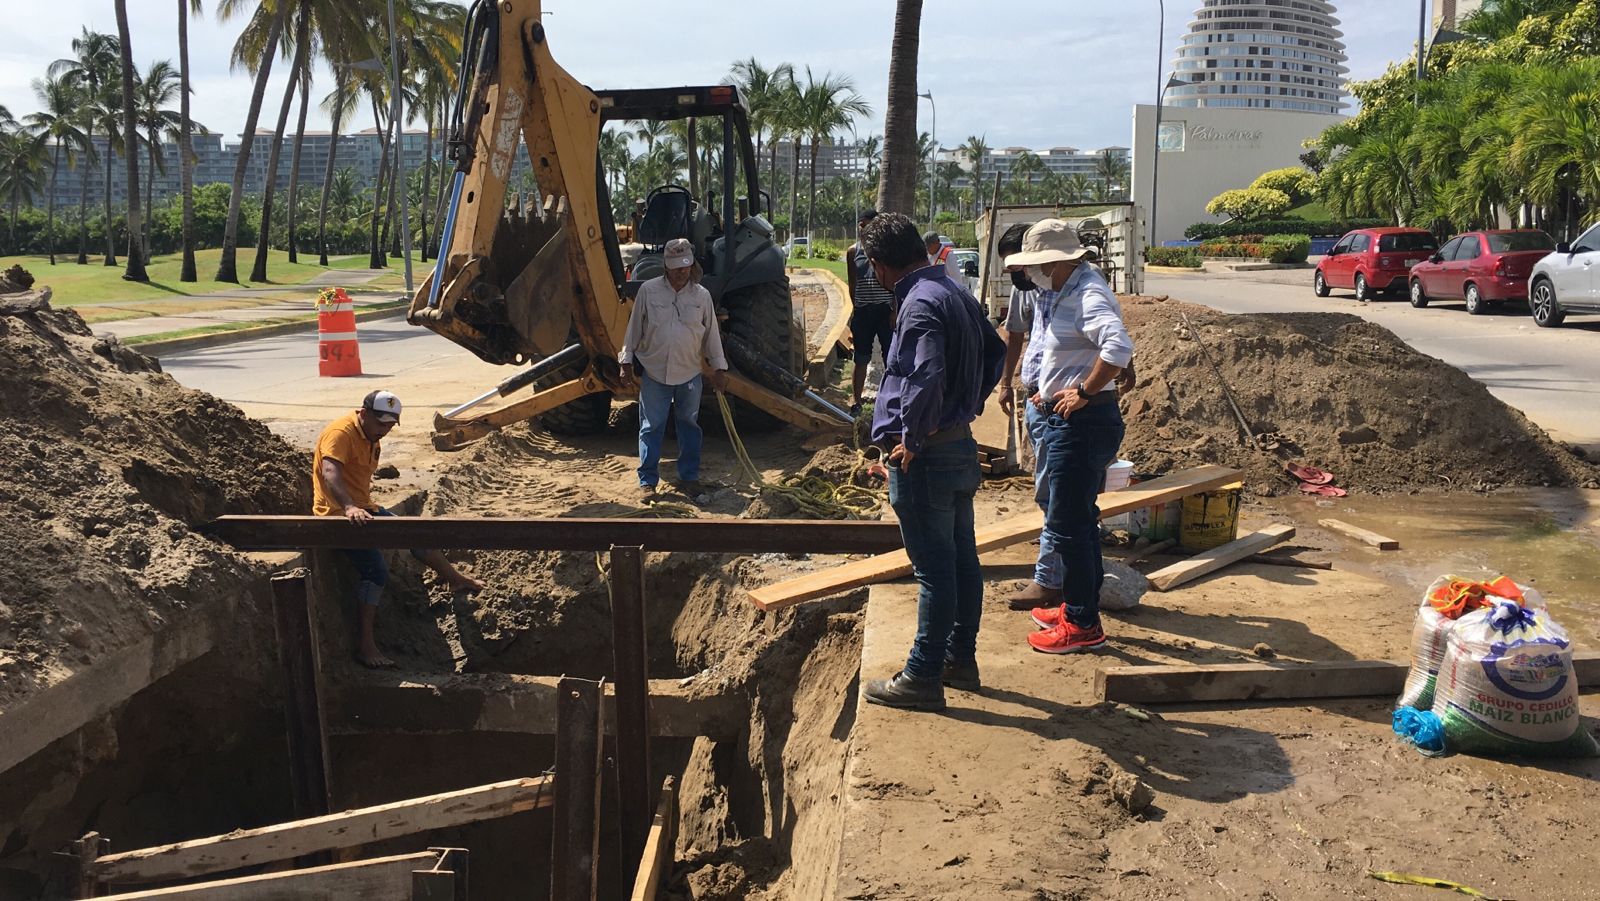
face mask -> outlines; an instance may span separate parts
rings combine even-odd
[[[1029,279],[1027,273],[1023,271],[1018,270],[1009,272],[1013,286],[1018,290],[1023,291],[1032,291],[1037,290],[1037,286],[1033,281]]]
[[[1039,266],[1028,266],[1025,270],[1027,277],[1041,290],[1054,290],[1054,283],[1053,278],[1044,271],[1043,267]]]

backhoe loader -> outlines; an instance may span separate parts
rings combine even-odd
[[[732,366],[727,388],[743,425],[792,424],[813,432],[848,432],[850,416],[807,390],[800,377],[806,355],[802,323],[795,316],[783,260],[766,217],[771,201],[760,189],[746,106],[736,87],[726,85],[626,90],[591,90],[562,69],[551,55],[540,0],[476,0],[468,14],[461,72],[448,145],[454,165],[437,266],[412,298],[407,318],[467,348],[489,363],[531,367],[435,420],[434,444],[441,449],[457,448],[503,426],[537,416],[553,431],[582,432],[604,428],[613,395],[629,396],[616,361],[638,286],[663,272],[661,249],[672,238],[690,238],[718,313],[725,348]],[[707,119],[721,121],[721,185],[698,198],[679,185],[661,185],[650,191],[633,239],[643,245],[630,271],[624,268],[608,186],[599,162],[599,131],[609,121]],[[516,153],[524,140],[540,202],[533,210],[507,209],[507,187]],[[532,395],[483,415],[468,414],[477,405],[531,387]]]

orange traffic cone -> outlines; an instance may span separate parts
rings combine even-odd
[[[358,376],[362,374],[353,304],[347,293],[341,287],[322,291],[318,298],[319,350],[319,375],[323,377],[339,377]]]

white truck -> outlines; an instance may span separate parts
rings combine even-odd
[[[1104,243],[1096,264],[1101,269],[1114,291],[1120,294],[1138,294],[1143,288],[1144,262],[1142,223],[1137,207],[1131,203],[1045,205],[999,205],[986,210],[977,223],[977,239],[979,248],[979,297],[986,305],[991,319],[997,323],[1004,319],[1010,295],[1011,281],[995,248],[1000,235],[1016,223],[1033,223],[1046,218],[1061,218],[1078,226],[1086,244]]]

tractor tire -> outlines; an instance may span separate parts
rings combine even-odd
[[[568,436],[580,436],[603,432],[609,424],[612,395],[608,391],[585,396],[540,414],[538,418],[543,427],[553,434]],[[582,364],[567,367],[534,383],[534,391],[540,391],[554,387],[582,375],[586,367]]]
[[[723,298],[728,317],[723,326],[728,334],[744,342],[763,358],[803,380],[806,357],[806,346],[802,328],[796,326],[789,284],[786,278],[779,282],[767,282],[741,289]],[[752,431],[771,431],[782,427],[785,422],[743,401],[734,400],[733,405],[736,428]],[[793,388],[762,373],[745,373],[752,380],[787,397],[793,397]],[[707,392],[709,405],[715,405],[715,394]],[[720,412],[712,415],[720,421]]]

